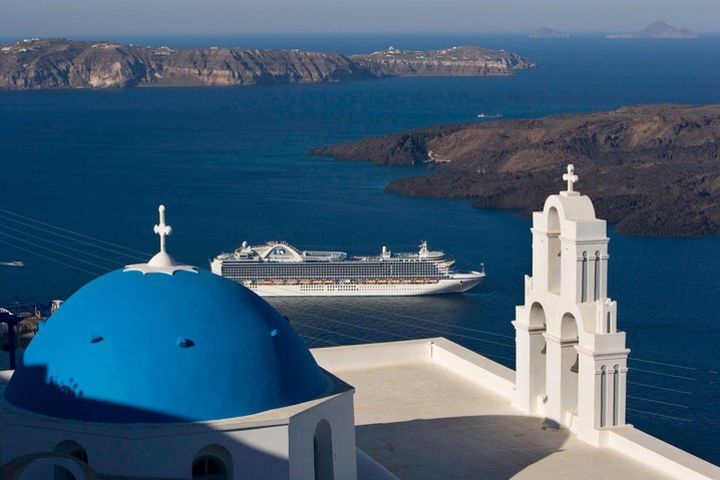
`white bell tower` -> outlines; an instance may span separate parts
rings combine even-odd
[[[574,190],[578,178],[571,163],[563,177],[568,189],[548,197],[542,212],[533,212],[532,276],[525,276],[525,304],[516,308],[516,389],[513,405],[527,414],[542,415],[576,432],[581,439],[598,446],[603,442],[602,431],[625,423],[626,375],[628,350],[625,346],[625,333],[617,331],[616,302],[607,297],[608,263],[606,221],[597,218],[590,198]]]

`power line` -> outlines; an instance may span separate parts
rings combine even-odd
[[[496,336],[502,338],[510,339],[514,340],[516,338],[513,336],[505,335],[492,332],[484,330],[461,326],[455,325],[454,327],[458,329],[487,335]],[[401,313],[382,311],[385,313],[396,317],[409,319],[410,320],[418,320],[432,324],[443,326],[447,326],[447,324],[441,322],[430,320],[425,318],[407,315],[399,314]],[[360,306],[359,310],[363,310]],[[370,311],[376,311],[375,309]]]
[[[89,246],[96,249],[106,251],[116,255],[134,259],[140,259],[145,258],[134,254],[119,251],[99,245],[95,243],[70,236],[59,233],[39,227],[35,225],[24,223],[12,218],[5,217],[0,214],[0,218],[5,221],[13,222],[27,228],[30,228],[44,233],[50,235],[67,240]],[[5,228],[9,228],[6,224]],[[24,233],[29,235],[28,233],[24,232]]]
[[[684,366],[680,365],[662,362],[647,360],[641,359],[634,357],[633,356],[633,361],[637,361],[643,363],[655,364],[660,365],[672,367],[682,369],[690,370],[694,371],[698,370],[697,368]]]
[[[368,340],[367,339],[348,334],[343,333],[330,330],[296,321],[290,323],[296,323],[303,327],[308,328],[317,329],[315,330],[321,331],[335,335],[338,335],[353,339],[367,344]]]
[[[693,395],[693,393],[691,392],[684,391],[665,387],[661,387],[647,384],[628,381],[627,383],[633,385],[661,390],[673,392],[688,395]]]
[[[371,327],[364,327],[355,324],[351,324],[337,320],[320,316],[314,314],[304,313],[300,315],[303,315],[318,318],[323,320],[340,324],[379,333],[386,335],[395,337],[401,340],[414,340],[415,338],[400,335],[380,330],[375,329]],[[366,337],[361,338],[359,337],[346,335],[340,332],[324,330],[331,333],[350,337],[364,342],[373,343],[377,341]],[[511,361],[515,361],[515,358],[499,355],[482,353],[480,354],[486,357]],[[294,323],[296,322],[304,326],[312,328],[320,328],[302,322],[298,322],[295,320],[290,321]]]
[[[508,348],[515,348],[515,345],[511,345],[499,342],[479,338],[461,334],[448,332],[421,325],[413,325],[414,328],[418,328],[430,331],[436,334],[452,336],[496,345]],[[407,327],[407,324],[396,320],[370,315],[366,313],[359,315],[365,315],[374,319],[402,325]],[[335,310],[340,312],[358,315],[358,313],[335,308]]]
[[[38,253],[38,252],[21,247],[13,243],[0,239],[0,243],[3,243],[21,251],[27,252],[49,261],[65,266],[69,268],[73,269],[89,274],[93,276],[98,276],[102,274],[100,273],[94,272],[75,265],[64,262],[55,258]]]
[[[646,398],[627,395],[627,398],[637,400],[644,401],[652,403],[664,405],[673,407],[685,409],[689,409],[690,408],[688,406],[674,403],[650,399]]]
[[[645,411],[626,407],[626,410],[637,413],[669,419],[686,422],[693,422],[694,420],[678,417],[667,415],[650,412]]]
[[[305,334],[301,334],[302,337],[308,339],[313,340],[319,342],[325,343],[332,346],[339,346],[340,344],[321,338]]]
[[[98,238],[87,235],[41,221],[0,208],[0,212],[6,213],[6,219],[18,223],[23,223],[12,218],[7,218],[7,215],[9,215],[42,225],[60,231],[106,245],[128,251],[136,254],[143,255],[142,259],[151,255],[150,253],[103,240]],[[26,226],[60,236],[61,234],[49,231],[33,225],[26,224]],[[80,239],[74,239],[75,241],[82,242]],[[105,248],[97,246],[96,248]],[[137,256],[134,258],[142,258]]]
[[[673,378],[681,379],[694,382],[697,380],[694,378],[688,377],[670,374],[659,372],[632,367],[632,370],[640,372],[652,374],[662,376]]]
[[[322,316],[305,312],[302,315],[319,319],[351,327],[369,331],[395,337],[404,340],[410,339],[408,337],[397,334],[392,333],[370,327],[366,327],[361,325],[353,324],[330,318],[322,317]]]
[[[33,246],[34,248],[38,248],[43,250],[48,251],[56,255],[62,256],[81,263],[102,269],[106,272],[112,270],[105,267],[89,261],[74,257],[65,253],[56,251],[47,247],[42,246],[34,244],[26,240],[7,234],[3,232],[0,232],[0,235],[11,238],[13,240]]]
[[[23,235],[54,245],[91,257],[98,259],[102,261],[117,265],[117,263],[113,260],[77,248],[61,244],[52,240],[47,239],[41,236],[28,233],[8,226],[4,226],[0,233],[5,234],[4,230],[10,230]]]

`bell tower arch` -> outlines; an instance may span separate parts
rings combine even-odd
[[[516,383],[514,406],[525,413],[544,416],[576,432],[581,439],[600,445],[603,430],[625,424],[625,409],[627,358],[629,351],[625,346],[625,333],[617,330],[617,305],[607,294],[608,262],[608,242],[606,221],[596,217],[592,200],[574,189],[579,179],[571,163],[562,177],[567,184],[567,189],[547,198],[542,211],[533,213],[532,238],[532,276],[525,276],[525,303],[516,308]]]

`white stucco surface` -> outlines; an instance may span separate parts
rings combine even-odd
[[[594,447],[582,441],[565,428],[557,429],[543,425],[543,418],[525,415],[511,405],[506,386],[512,371],[443,339],[318,349],[313,351],[320,364],[356,389],[355,402],[356,439],[358,447],[401,479],[502,479],[506,478],[529,479],[667,479],[672,477],[611,447]],[[490,364],[491,369],[479,374]]]

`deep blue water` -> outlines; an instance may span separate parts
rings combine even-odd
[[[436,123],[474,120],[477,112],[501,113],[507,117],[530,117],[563,112],[609,109],[627,104],[657,102],[720,103],[720,36],[691,41],[609,41],[592,35],[566,40],[533,41],[516,35],[354,35],[129,38],[119,40],[175,46],[233,45],[268,48],[309,48],[354,53],[388,47],[433,48],[470,43],[517,52],[535,59],[541,67],[510,78],[419,78],[318,85],[204,89],[189,88],[82,91],[0,92],[0,208],[145,252],[154,252],[157,240],[152,231],[158,203],[165,202],[174,232],[168,243],[175,257],[202,266],[219,251],[236,247],[243,240],[287,239],[304,248],[342,248],[354,253],[375,252],[384,244],[395,250],[413,249],[422,238],[456,258],[461,269],[487,265],[488,281],[471,293],[456,296],[388,299],[306,299],[273,301],[313,346],[443,335],[511,366],[514,305],[522,302],[523,275],[530,270],[530,222],[509,212],[473,209],[465,202],[406,198],[382,192],[390,179],[423,172],[425,167],[389,168],[305,156],[308,147]],[[630,349],[629,422],[719,464],[720,405],[720,285],[717,256],[720,238],[660,239],[631,237],[611,232],[610,292],[619,304],[619,324],[627,332]],[[0,212],[0,260],[19,258],[27,262],[25,269],[0,268],[0,304],[65,298],[96,274],[134,260],[122,254],[98,249],[67,238],[71,234],[49,235],[47,227]],[[81,271],[41,258],[39,254],[87,271]],[[580,173],[580,186],[593,180]]]

